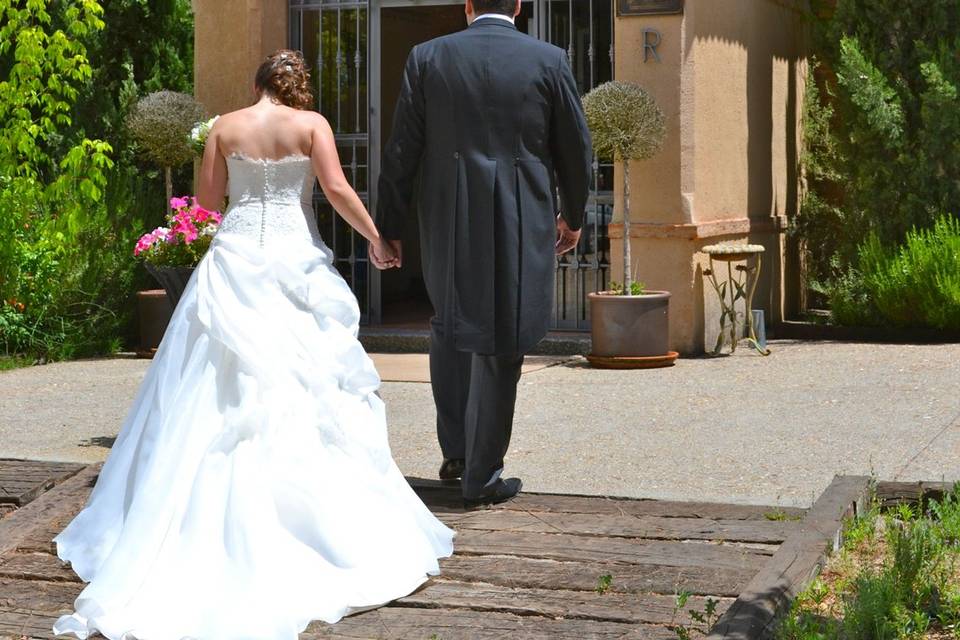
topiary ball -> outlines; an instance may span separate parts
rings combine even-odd
[[[641,87],[631,83],[613,81],[600,84],[583,97],[583,106],[587,123],[592,135],[593,147],[598,156],[605,159],[637,160],[650,158],[662,148],[666,133],[665,116],[653,97]]]
[[[127,118],[127,125],[136,141],[151,160],[164,167],[175,167],[190,161],[194,155],[191,144],[190,133],[196,122],[205,118],[205,109],[191,95],[165,90],[149,94],[138,101]]]

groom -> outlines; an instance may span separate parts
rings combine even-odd
[[[592,150],[578,91],[564,51],[519,32],[513,23],[520,10],[520,0],[465,0],[468,29],[415,46],[407,59],[390,139],[385,147],[378,187],[377,226],[402,260],[401,238],[419,171],[417,198],[425,284],[436,315],[431,320],[430,374],[437,413],[437,429],[444,460],[439,473],[441,480],[460,479],[466,508],[502,502],[513,498],[522,487],[519,478],[500,478],[512,428],[517,388],[524,356],[546,335],[552,315],[555,256],[571,250],[578,243],[591,177]],[[371,248],[371,261],[383,263]],[[561,215],[554,198],[559,188]]]

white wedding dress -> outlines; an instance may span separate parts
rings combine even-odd
[[[377,371],[357,340],[359,309],[354,295],[332,265],[332,254],[319,237],[310,203],[314,179],[310,159],[299,155],[271,161],[232,157],[228,159],[230,206],[218,233],[187,287],[86,507],[55,540],[59,554],[88,585],[76,600],[75,613],[58,619],[53,631],[85,637],[96,631],[111,639],[166,640],[294,640],[312,619],[334,622],[349,613],[383,604],[411,592],[438,571],[438,558],[451,555],[453,532],[437,520],[411,490],[390,455]]]

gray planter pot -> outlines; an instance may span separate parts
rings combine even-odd
[[[668,317],[670,293],[663,291],[651,291],[639,296],[614,295],[603,292],[589,294],[591,320],[592,356],[607,358],[644,358],[665,356],[669,353],[669,326]]]
[[[170,301],[171,307],[175,309],[190,278],[194,270],[194,267],[182,267],[160,266],[146,262],[145,265],[147,270],[158,282],[165,290]]]

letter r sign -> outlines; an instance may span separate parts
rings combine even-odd
[[[643,62],[646,63],[651,56],[658,63],[662,61],[656,48],[662,43],[662,36],[659,30],[647,27],[643,29]]]

